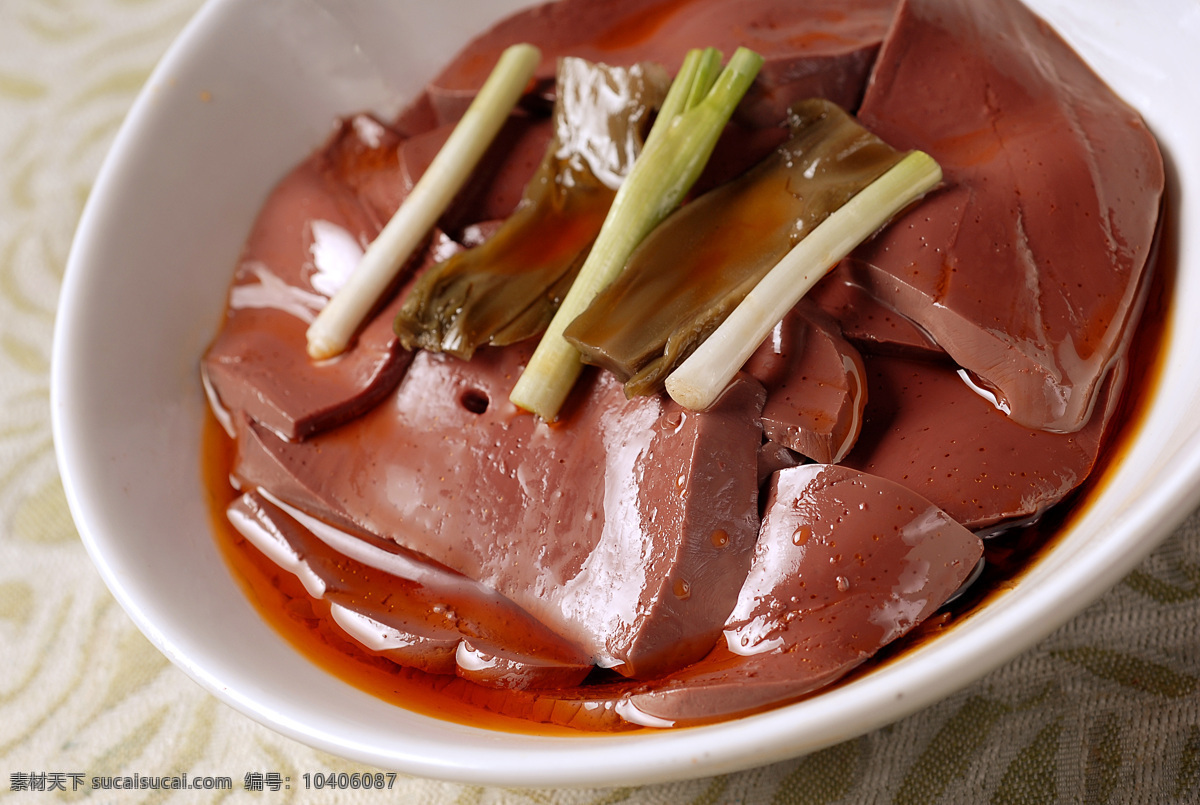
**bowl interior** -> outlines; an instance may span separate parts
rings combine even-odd
[[[1183,345],[1200,341],[1200,284],[1200,210],[1184,189],[1200,184],[1200,87],[1178,78],[1195,74],[1200,18],[1190,0],[1172,0],[1136,8],[1119,0],[1038,0],[1032,4],[1144,115],[1162,142],[1170,173],[1170,248],[1178,271],[1161,382],[1134,444],[1106,480],[1104,494],[1018,586],[947,636],[855,682],[787,708],[711,727],[662,733],[556,739],[493,733],[389,707],[312,666],[264,624],[234,583],[213,544],[198,456],[204,402],[198,379],[198,359],[216,330],[230,273],[255,213],[276,180],[325,138],[336,115],[367,109],[393,114],[467,38],[523,1],[463,0],[454,4],[260,0],[220,0],[205,7],[160,65],[129,116],[95,187],[77,235],[62,294],[54,348],[53,415],[59,461],[73,514],[89,551],[113,593],[143,631],[170,659],[215,695],[269,727],[336,754],[404,772],[459,781],[514,785],[629,784],[721,773],[794,756],[884,725],[949,693],[1019,652],[1115,583],[1195,506],[1200,475],[1200,418],[1187,416],[1200,388],[1200,363],[1188,360]]]

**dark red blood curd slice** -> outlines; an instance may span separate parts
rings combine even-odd
[[[964,583],[982,555],[982,541],[928,501],[897,484],[843,467],[811,464],[781,471],[772,483],[754,561],[725,630],[725,641],[702,661],[630,697],[619,711],[626,719],[645,724],[678,725],[723,719],[791,700],[836,680],[928,617]]]
[[[1106,385],[1094,415],[1083,429],[1071,435],[1028,429],[1012,421],[965,382],[954,366],[886,356],[866,356],[868,399],[862,432],[843,464],[903,484],[928,499],[969,528],[978,529],[1009,520],[1020,521],[1035,518],[1082,483],[1097,460],[1102,436],[1118,394]],[[1110,374],[1110,384],[1118,384],[1123,371]]]
[[[791,0],[748,1],[744,0],[620,0],[598,4],[589,0],[565,0],[528,9],[504,20],[468,45],[432,82],[428,91],[431,105],[443,123],[458,120],[506,46],[529,41],[542,50],[543,59],[536,76],[540,83],[549,86],[559,56],[570,55],[617,66],[643,61],[658,62],[674,75],[689,49],[714,46],[729,57],[739,45],[755,50],[767,60],[739,109],[737,118],[756,128],[778,126],[790,104],[807,97],[825,97],[850,110],[858,105],[873,59],[892,18],[894,0],[816,0],[799,4]]]
[[[658,396],[626,400],[619,383],[604,373],[588,373],[558,423],[550,426],[512,406],[506,397],[532,345],[501,349],[482,349],[470,363],[434,353],[419,353],[392,397],[352,422],[299,443],[285,442],[263,427],[250,425],[240,437],[235,474],[246,488],[263,487],[279,499],[325,521],[383,537],[496,590],[585,652],[595,664],[638,677],[656,676],[696,660],[710,649],[729,613],[746,572],[759,524],[757,470],[763,388],[743,375],[710,411],[695,415]]]
[[[239,497],[228,509],[229,520],[250,542],[282,568],[296,574],[312,597],[330,602],[332,619],[365,648],[402,664],[437,674],[454,673],[481,684],[505,689],[575,685],[592,669],[587,657],[509,601],[484,586],[401,548],[363,534],[348,534],[293,510],[289,513],[257,491]]]
[[[724,632],[724,641],[700,661],[668,677],[632,688],[610,685],[560,693],[525,691],[491,704],[504,712],[587,729],[617,729],[626,724],[660,727],[691,725],[721,720],[792,701],[837,680],[928,617],[966,581],[982,556],[982,541],[923,498],[900,485],[843,467],[811,464],[784,470],[773,481],[753,563]]]
[[[255,223],[236,270],[222,328],[203,359],[203,373],[218,412],[243,412],[286,438],[297,439],[348,420],[379,402],[399,379],[412,356],[397,343],[391,328],[394,311],[384,311],[363,327],[351,349],[337,359],[316,363],[307,358],[305,333],[309,323],[358,262],[363,250],[398,206],[402,193],[396,155],[398,136],[370,117],[358,116],[345,122],[328,145],[287,175],[273,191]]]
[[[747,362],[744,370],[763,384],[768,394],[762,415],[764,434],[771,441],[795,451],[819,463],[837,463],[850,451],[861,429],[863,411],[868,396],[862,356],[840,335],[837,323],[803,300],[774,329]]]
[[[933,340],[911,321],[889,308],[863,288],[850,280],[848,271],[834,269],[804,297],[836,319],[844,336],[867,352],[890,354],[929,360],[949,360],[945,353]]]
[[[951,357],[993,391],[1014,420],[1032,428],[1069,432],[1083,429],[1137,315],[1139,291],[1152,248],[1165,180],[1158,146],[1137,113],[1119,99],[1045,23],[1014,0],[912,0],[901,4],[895,24],[880,54],[859,114],[861,122],[893,146],[926,150],[943,166],[947,184],[858,250],[845,267],[856,281],[930,334]]]

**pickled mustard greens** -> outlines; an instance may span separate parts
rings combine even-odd
[[[541,57],[539,49],[526,43],[508,47],[501,55],[495,67],[445,144],[400,208],[371,244],[349,279],[320,312],[306,332],[307,350],[311,359],[322,360],[334,357],[341,353],[394,279],[398,271],[425,238],[435,222],[453,199],[525,90]]]
[[[703,410],[712,405],[746,361],[775,325],[833,266],[910,204],[936,186],[942,180],[942,171],[937,162],[922,151],[913,151],[881,177],[870,184],[827,218],[802,240],[758,283],[725,320],[666,380],[665,387],[672,399],[690,410]]]
[[[749,49],[739,48],[718,76],[721,55],[713,49],[689,52],[673,83],[642,153],[618,191],[589,255],[510,395],[510,401],[548,421],[555,419],[583,366],[577,349],[563,339],[562,332],[620,272],[637,244],[681,202],[704,168],[723,129],[762,65],[763,58]]]
[[[546,327],[578,271],[607,214],[617,189],[640,152],[653,110],[662,104],[670,79],[658,65],[635,65],[626,69],[594,64],[578,58],[563,58],[558,67],[553,136],[538,170],[525,188],[516,210],[487,241],[475,248],[459,252],[424,273],[409,292],[393,326],[405,348],[447,352],[467,360],[481,344],[507,345],[538,334]]]
[[[788,252],[839,207],[898,162],[903,155],[871,133],[829,100],[813,99],[794,105],[790,114],[791,138],[750,171],[690,202],[653,231],[634,252],[621,276],[596,296],[589,307],[564,330],[564,338],[578,349],[584,362],[602,366],[623,379],[627,396],[661,392],[667,375],[707,338],[759,281]]]

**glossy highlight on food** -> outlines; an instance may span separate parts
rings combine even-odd
[[[584,730],[680,727],[736,717],[804,697],[841,678],[933,614],[973,576],[988,536],[1039,517],[1083,483],[1098,458],[1122,391],[1127,348],[1145,294],[1163,185],[1161,158],[1144,125],[1043,24],[1013,0],[989,0],[966,9],[948,0],[836,4],[727,0],[649,3],[563,1],[519,13],[476,39],[392,122],[362,114],[342,122],[326,144],[282,181],[264,206],[236,269],[225,320],[201,367],[212,404],[236,450],[229,472],[238,493],[227,515],[249,545],[301,580],[308,596],[326,602],[336,627],[371,653],[424,673],[467,680],[479,706],[502,714]],[[700,207],[777,150],[787,136],[788,108],[834,103],[891,147],[927,149],[947,167],[944,185],[859,248],[778,325],[711,410],[687,412],[659,392],[631,398],[609,368],[588,367],[556,423],[544,422],[508,402],[536,340],[474,347],[469,358],[405,347],[392,335],[391,323],[415,283],[455,255],[479,254],[521,204],[550,138],[554,59],[564,55],[623,65],[652,61],[673,72],[686,48],[755,47],[766,61],[688,202]],[[304,358],[304,327],[408,191],[427,151],[470,99],[490,54],[527,39],[547,58],[534,88],[512,117],[479,182],[447,212],[397,288],[343,356],[320,363]],[[961,81],[920,56],[933,50],[962,60],[987,81]],[[920,114],[899,102],[896,86],[922,85]],[[642,316],[613,314],[603,325],[635,333]],[[959,303],[965,288],[997,300],[996,310]],[[1077,245],[1064,255],[1043,231]],[[868,303],[887,316],[860,315]]]

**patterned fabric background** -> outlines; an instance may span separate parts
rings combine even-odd
[[[225,707],[171,666],[134,628],[95,573],[70,520],[54,460],[49,417],[49,361],[56,300],[75,223],[110,141],[151,68],[194,11],[199,0],[4,0],[0,8],[0,802],[88,801],[153,802],[278,802],[307,800],[295,783],[304,772],[367,770],[282,738]],[[1200,793],[1200,517],[1195,516],[1108,595],[1028,653],[938,705],[889,727],[807,757],[746,772],[670,785],[600,790],[529,791],[455,785],[400,776],[390,798],[399,802],[504,804],[585,803],[899,803],[1198,802]],[[140,792],[126,796],[90,787],[92,776],[181,774],[231,776],[233,791]],[[294,782],[290,791],[257,791],[247,772],[278,773]],[[378,794],[324,791],[319,801],[374,802]]]

